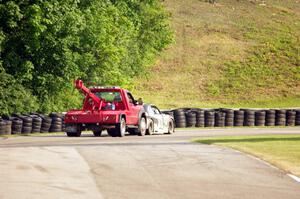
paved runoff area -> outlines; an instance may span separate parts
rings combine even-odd
[[[193,138],[213,136],[265,134],[300,134],[300,128],[294,128],[250,128],[178,130],[173,135],[131,136],[120,138],[109,137],[105,134],[101,137],[94,137],[88,133],[78,138],[70,138],[63,135],[35,136],[0,138],[0,199],[31,199],[50,198],[72,199],[101,198],[116,199],[120,198],[129,199],[139,198],[144,199],[171,198],[169,199],[196,198],[214,199],[219,198],[280,199],[284,198],[291,199],[300,199],[300,183],[282,171],[264,162],[239,152],[226,148],[190,142]]]

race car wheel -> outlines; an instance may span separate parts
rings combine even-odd
[[[146,134],[147,124],[146,126],[146,121],[145,117],[141,117],[139,124],[138,134],[139,136],[143,136]]]
[[[148,135],[152,135],[154,132],[154,124],[152,120],[150,120],[148,128],[146,131],[147,136]]]
[[[174,133],[174,122],[173,121],[169,121],[168,128],[168,134],[170,134]]]

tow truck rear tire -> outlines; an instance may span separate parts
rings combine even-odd
[[[119,124],[116,125],[116,127],[115,131],[116,135],[120,137],[124,137],[126,132],[126,122],[124,117],[122,117]]]
[[[139,124],[138,133],[139,136],[144,136],[146,134],[146,130],[147,126],[145,117],[141,117]]]
[[[66,132],[67,136],[70,137],[80,137],[81,135],[81,131],[77,131],[79,132]]]
[[[113,137],[117,137],[116,132],[116,130],[114,129],[107,129],[107,132],[109,136]]]
[[[93,131],[94,136],[96,137],[100,137],[102,133],[102,131]]]

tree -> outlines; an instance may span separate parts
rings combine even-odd
[[[1,64],[5,74],[9,75],[9,79],[24,87],[25,91],[36,97],[40,111],[56,111],[65,110],[71,107],[78,106],[81,102],[80,95],[73,89],[73,81],[78,78],[99,84],[119,85],[124,86],[130,84],[131,78],[143,72],[153,61],[156,55],[168,44],[172,41],[172,35],[168,22],[168,17],[158,0],[139,1],[135,0],[116,1],[112,0],[57,0],[39,1],[17,0],[15,1],[2,1],[0,5],[0,20]]]

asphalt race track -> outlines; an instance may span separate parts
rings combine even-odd
[[[113,138],[106,135],[99,137],[93,137],[90,133],[78,138],[72,138],[61,135],[0,138],[0,199],[7,199],[39,198],[48,199],[58,198],[65,199],[70,198],[74,199],[79,198],[106,198],[111,199],[126,198],[130,199],[183,198],[233,198],[240,199],[245,198],[254,199],[258,198],[267,199],[300,199],[300,183],[289,177],[284,172],[248,155],[229,149],[190,142],[193,138],[222,135],[280,134],[284,133],[293,134],[300,134],[300,128],[261,128],[206,129],[194,130],[178,130],[174,135],[155,135],[142,137],[136,136],[128,136],[121,138]]]

